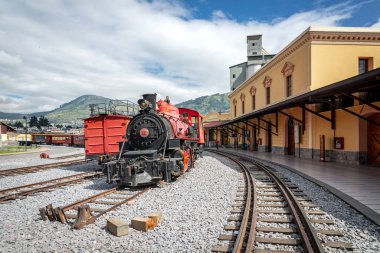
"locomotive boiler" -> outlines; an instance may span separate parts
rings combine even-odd
[[[139,113],[132,118],[127,127],[125,139],[120,145],[120,152],[117,160],[108,162],[103,165],[103,171],[107,176],[107,183],[115,182],[120,185],[125,186],[135,186],[151,184],[163,179],[168,182],[184,173],[184,172],[193,167],[196,159],[201,156],[204,142],[204,138],[202,120],[203,116],[199,112],[185,108],[178,108],[171,104],[169,99],[156,101],[156,94],[145,94],[138,102],[140,109]]]

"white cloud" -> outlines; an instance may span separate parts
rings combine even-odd
[[[380,27],[380,17],[377,22],[378,23],[373,24],[372,27]]]
[[[272,53],[276,53],[310,25],[335,26],[342,20],[350,17],[354,7],[347,4],[336,5],[328,8],[299,13],[267,23],[252,20],[245,23],[240,23],[228,17],[220,10],[214,11],[212,20],[192,19],[192,13],[175,1],[134,1],[117,0],[110,2],[98,0],[88,1],[35,1],[22,2],[14,1],[0,1],[0,92],[0,111],[13,112],[32,112],[50,109],[84,94],[93,94],[113,98],[137,100],[141,94],[156,92],[163,97],[169,95],[174,103],[201,96],[221,92],[227,92],[229,88],[229,66],[245,61],[246,57],[246,36],[252,34],[264,34],[264,47]],[[6,94],[18,94],[22,99],[9,98]]]

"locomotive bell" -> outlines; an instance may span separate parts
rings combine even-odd
[[[151,106],[150,102],[144,99],[139,99],[138,102],[139,105],[142,110],[144,110],[150,107],[151,107]]]
[[[150,106],[155,112],[156,108],[156,98],[157,94],[155,93],[151,94],[144,94],[142,95],[143,99],[149,101],[150,105]]]

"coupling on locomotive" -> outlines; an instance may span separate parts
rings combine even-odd
[[[182,174],[194,166],[195,160],[202,156],[204,141],[204,135],[202,121],[203,115],[194,110],[183,108],[178,108],[171,104],[168,97],[164,100],[156,101],[156,94],[144,94],[142,99],[137,100],[140,110],[131,120],[128,125],[124,141],[119,143],[120,151],[117,159],[107,162],[103,164],[103,172],[106,174],[108,183],[116,182],[118,185],[127,186],[135,186],[151,184],[163,179],[168,182]]]

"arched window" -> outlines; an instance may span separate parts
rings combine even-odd
[[[256,93],[256,87],[252,86],[250,89],[250,93],[252,98],[252,111],[256,109],[256,101],[255,97]]]
[[[238,116],[237,115],[236,106],[237,102],[236,98],[233,99],[234,111],[234,117]]]
[[[246,113],[245,112],[245,95],[243,93],[240,95],[240,99],[242,103],[242,114]]]
[[[290,63],[291,62],[286,62],[281,72],[282,72],[284,77],[285,77],[285,91],[286,97],[292,96],[293,92],[293,80],[292,76],[294,71],[294,64]]]
[[[267,105],[270,104],[270,87],[272,82],[272,78],[271,78],[268,76],[267,76],[264,78],[263,85],[266,91],[266,103]]]

